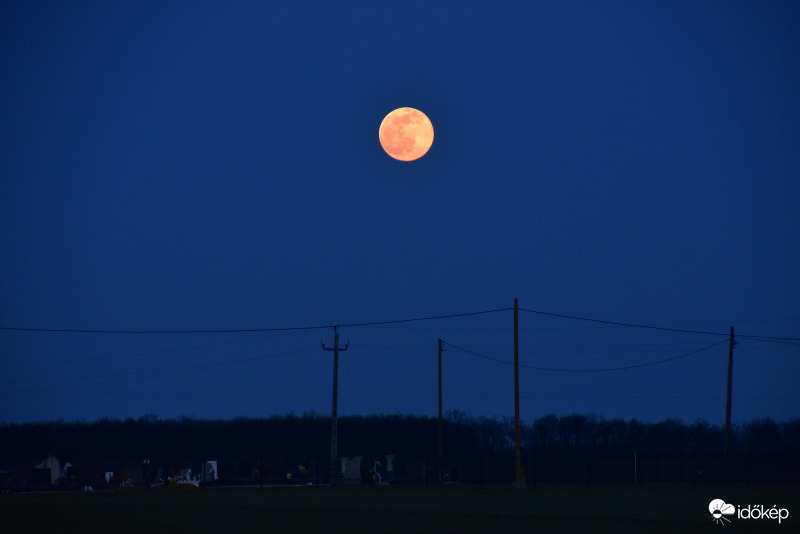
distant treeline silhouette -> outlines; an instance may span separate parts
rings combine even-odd
[[[264,418],[237,418],[229,420],[208,420],[189,417],[162,419],[152,415],[122,420],[108,418],[90,422],[51,422],[0,425],[0,470],[10,471],[31,468],[49,455],[95,472],[140,469],[145,459],[165,468],[200,467],[209,458],[218,461],[219,465],[236,466],[237,477],[268,459],[274,464],[324,466],[326,477],[330,456],[330,419],[328,415],[311,412],[299,416],[294,414]],[[521,435],[523,456],[531,460],[569,453],[576,457],[590,455],[678,455],[695,458],[723,453],[724,433],[722,427],[702,420],[689,424],[673,419],[652,423],[620,419],[609,419],[593,414],[572,414],[563,416],[549,415],[523,425]],[[383,459],[389,453],[401,459],[434,463],[438,454],[437,419],[431,416],[394,415],[341,416],[338,425],[338,456]],[[443,421],[444,462],[448,467],[462,459],[513,457],[514,441],[513,418],[475,417],[454,409]],[[778,422],[765,418],[733,426],[731,454],[796,456],[800,451],[800,419]]]

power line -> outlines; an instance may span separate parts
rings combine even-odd
[[[673,353],[678,350],[688,349],[702,345],[702,343],[694,342],[673,342],[669,343],[613,343],[572,345],[555,345],[551,344],[543,345],[532,344],[520,348],[520,354],[529,355],[559,355],[557,356],[591,354],[596,355],[619,354],[638,354]],[[483,354],[507,354],[510,349],[508,345],[482,345],[473,348]],[[380,349],[396,348],[394,345],[364,345],[364,347]],[[430,347],[398,346],[396,347],[411,350],[426,350],[430,351]]]
[[[308,330],[329,328],[330,324],[323,326],[312,326],[269,328],[245,329],[211,330],[119,330],[85,329],[49,328],[29,327],[0,327],[0,330],[24,332],[55,333],[98,334],[121,334],[126,335],[151,334],[155,335],[164,334],[214,334],[247,333],[281,331]]]
[[[29,327],[16,327],[0,326],[0,330],[28,332],[104,334],[129,334],[134,335],[145,334],[150,335],[173,334],[220,334],[289,331],[328,329],[333,325],[327,325],[310,325],[290,327],[276,327],[245,329],[184,330],[118,330],[47,328]],[[338,327],[354,327],[375,326],[413,322],[446,319],[495,313],[513,309],[508,307],[504,308],[463,313],[379,321],[337,324]]]
[[[591,372],[606,372],[626,370],[656,365],[687,357],[712,348],[727,342],[729,340],[723,340],[693,351],[669,358],[645,363],[619,367],[609,368],[585,369],[571,369],[551,368],[522,364],[518,366],[541,371],[582,373]],[[512,365],[512,362],[491,357],[454,345],[448,342],[447,346],[460,350],[469,354],[489,360],[508,365]]]
[[[686,329],[682,329],[650,325],[604,320],[564,314],[559,314],[532,309],[520,308],[521,311],[547,316],[561,318],[625,327],[656,330],[681,333],[686,333],[706,335],[723,336],[727,337],[729,333]],[[746,335],[738,334],[736,338],[743,338],[769,342],[786,343],[796,341],[800,341],[799,337],[782,337],[772,336]],[[745,321],[748,322],[756,322],[754,321]]]
[[[683,333],[687,333],[708,335],[723,336],[727,337],[728,333],[715,332],[673,328],[639,324],[596,319],[564,314],[559,314],[530,309],[520,308],[520,311],[541,315],[576,320],[626,327],[648,329]]]
[[[765,336],[747,335],[743,335],[737,334],[737,338],[750,339],[750,340],[768,342],[789,344],[792,345],[796,345],[800,344],[794,342],[800,342],[800,338],[786,337]]]
[[[246,329],[145,330],[121,329],[114,330],[98,329],[78,329],[56,328],[0,326],[0,330],[24,332],[56,333],[138,335],[199,334],[221,334],[318,330],[330,328],[331,324],[325,325],[306,325],[287,327],[269,327]],[[680,333],[685,333],[726,337],[729,333],[676,328],[591,318],[567,314],[562,314],[526,308],[519,308],[520,311],[545,316],[574,320],[621,327],[646,329]],[[336,324],[340,327],[362,327],[383,326],[489,314],[513,310],[510,306],[502,308],[463,313],[416,317],[381,321],[359,322]],[[792,344],[800,341],[800,337],[786,337],[738,334],[737,338],[768,342]]]
[[[296,349],[225,361],[210,362],[153,369],[143,368],[138,369],[99,374],[91,376],[77,377],[80,382],[78,387],[104,379],[119,378],[125,377],[131,380],[140,380],[149,379],[161,376],[174,374],[180,372],[187,372],[202,371],[283,356],[303,354],[318,350],[315,348],[300,348]],[[36,391],[67,389],[76,389],[76,383],[71,381],[65,385],[62,378],[50,378],[48,379],[32,379],[27,382],[38,382],[40,385],[36,387]],[[0,393],[13,394],[24,392],[16,390],[0,390]],[[41,382],[58,382],[62,384],[48,385],[41,386]],[[20,385],[21,381],[17,380],[12,386]]]
[[[14,361],[4,364],[6,368],[15,368],[19,367],[52,365],[65,364],[73,364],[82,362],[99,361],[106,362],[113,359],[124,359],[145,356],[180,352],[217,347],[236,344],[249,343],[266,340],[271,340],[277,337],[291,334],[291,332],[287,332],[268,336],[233,340],[211,343],[198,344],[189,346],[142,351],[130,353],[95,356],[78,358],[34,361]]]

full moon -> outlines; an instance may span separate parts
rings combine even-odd
[[[381,122],[379,130],[379,139],[382,147],[389,156],[400,161],[412,161],[418,159],[427,153],[433,142],[434,133],[432,123],[426,115],[417,109],[405,107],[392,110]]]

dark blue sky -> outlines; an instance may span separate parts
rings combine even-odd
[[[0,12],[0,327],[95,330],[232,330],[362,323],[510,308],[515,297],[525,309],[614,321],[724,334],[690,334],[593,323],[520,312],[520,360],[524,365],[562,369],[608,369],[665,360],[717,345],[662,364],[625,370],[581,373],[521,369],[522,419],[577,412],[654,421],[670,417],[723,422],[729,326],[741,335],[800,338],[800,8],[797,2],[235,2],[6,2]],[[0,331],[0,421],[191,415],[212,418],[330,411],[331,379],[331,329],[224,334],[106,334]],[[478,415],[513,415],[513,369],[513,352],[511,310],[465,317],[340,329],[350,349],[340,357],[340,414],[436,413],[436,345],[444,338],[444,407]],[[799,340],[765,341],[739,336],[734,367],[734,420],[798,417]],[[408,164],[391,159],[380,148],[377,129],[385,114],[401,105],[419,108],[434,122],[435,142],[426,157]]]

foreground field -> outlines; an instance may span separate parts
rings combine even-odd
[[[712,499],[719,498],[739,506],[762,504],[766,507],[779,506],[789,510],[790,516],[779,525],[776,519],[744,520],[733,517],[730,525],[738,532],[800,532],[800,487],[602,487],[536,487],[520,493],[509,487],[474,487],[453,485],[424,487],[326,487],[230,488],[143,491],[136,489],[120,492],[25,494],[0,494],[0,532],[71,532],[90,533],[259,532],[338,533],[372,532],[391,533],[426,532],[446,533],[581,532],[647,533],[658,532],[714,532],[721,527],[714,524],[707,507]]]

